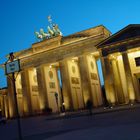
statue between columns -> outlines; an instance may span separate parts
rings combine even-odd
[[[52,21],[51,16],[48,16],[48,21],[50,25],[47,27],[47,32],[45,32],[41,27],[40,32],[35,32],[35,35],[39,41],[40,41],[54,37],[60,35],[62,36],[62,33],[59,28],[57,24],[52,23]]]

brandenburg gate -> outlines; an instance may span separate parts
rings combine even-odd
[[[19,112],[21,116],[26,116],[41,113],[45,110],[50,109],[55,113],[60,112],[65,108],[65,111],[73,111],[83,109],[85,109],[87,100],[91,100],[93,104],[93,107],[99,107],[104,105],[104,99],[99,76],[97,61],[101,61],[103,73],[105,89],[105,94],[108,104],[112,106],[120,104],[132,104],[140,101],[140,30],[140,25],[130,25],[113,35],[104,26],[100,25],[68,36],[63,37],[62,34],[57,26],[53,26],[53,29],[48,27],[49,34],[45,33],[41,28],[40,33],[36,32],[36,36],[39,38],[39,42],[32,44],[31,48],[14,53],[15,59],[20,59],[20,63],[21,71],[16,74],[16,88]],[[10,75],[7,78],[8,87],[7,94],[8,104],[7,102],[6,116],[11,118],[15,116],[15,104],[12,83],[9,77]]]

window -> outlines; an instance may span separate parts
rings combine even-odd
[[[140,57],[136,57],[135,60],[136,66],[140,66]]]

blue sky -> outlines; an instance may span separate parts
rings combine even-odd
[[[37,41],[34,35],[34,31],[38,31],[40,28],[44,28],[46,30],[47,24],[48,26],[47,15],[51,15],[54,22],[58,24],[64,36],[92,27],[102,24],[109,29],[112,33],[116,32],[129,24],[136,24],[140,23],[140,7],[139,9],[140,4],[140,0],[116,0],[118,1],[110,0],[0,0],[0,32],[1,30],[0,37],[0,64],[6,61],[5,55],[10,52],[14,52],[22,50],[31,47],[32,42],[33,43]],[[4,70],[0,69],[0,87],[6,86],[6,82],[4,74]]]

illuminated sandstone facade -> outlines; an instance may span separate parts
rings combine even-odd
[[[128,26],[123,29],[102,42],[98,44],[98,49],[100,53],[102,62],[102,66],[104,75],[104,79],[107,99],[110,104],[124,104],[136,102],[140,102],[140,25],[133,25],[133,24]]]
[[[7,89],[8,88],[4,88],[0,89],[0,112],[2,116],[6,116],[8,119],[8,107],[9,109],[8,102]]]
[[[99,26],[70,35],[65,37],[59,36],[52,38],[33,44],[31,48],[15,53],[16,58],[20,59],[21,67],[21,72],[17,74],[16,84],[17,96],[19,111],[21,116],[32,115],[40,113],[47,108],[51,108],[53,112],[60,112],[62,107],[65,107],[66,110],[73,110],[84,109],[87,101],[89,99],[93,102],[93,106],[96,107],[102,106],[104,103],[103,91],[102,93],[101,87],[97,65],[97,61],[100,59],[101,61],[104,77],[105,88],[107,101],[110,105],[121,104],[125,104],[132,103],[136,101],[140,101],[140,25],[130,25],[125,28],[117,33],[111,36],[109,31],[103,26]],[[15,117],[14,99],[11,79],[7,78],[8,84],[8,89],[7,96],[8,100],[6,112],[8,117]],[[58,95],[58,99],[56,102],[56,92]]]

